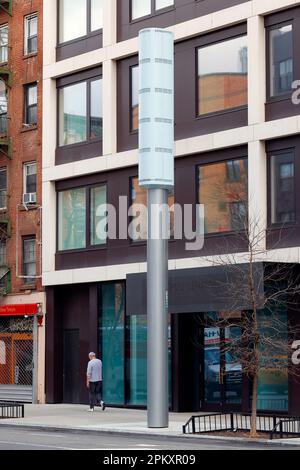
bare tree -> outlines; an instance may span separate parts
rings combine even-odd
[[[262,224],[260,218],[249,220],[244,215],[247,211],[242,211],[243,217],[238,223],[243,229],[235,235],[239,246],[243,243],[246,249],[243,255],[231,251],[240,251],[230,248],[231,254],[214,256],[212,265],[222,267],[225,274],[224,279],[214,283],[213,287],[223,296],[223,304],[227,306],[228,311],[216,320],[215,327],[235,327],[239,329],[239,334],[231,337],[226,340],[223,346],[226,355],[227,351],[241,367],[244,374],[251,379],[252,387],[251,426],[250,437],[257,437],[257,407],[259,374],[264,370],[276,369],[279,373],[288,373],[294,376],[300,376],[300,370],[292,364],[293,342],[300,330],[289,322],[283,312],[297,309],[300,291],[300,279],[293,264],[278,262],[270,256],[270,251],[265,248],[266,231],[261,228]],[[232,313],[244,310],[238,321]],[[247,311],[242,307],[248,305]],[[277,247],[272,245],[273,250]]]

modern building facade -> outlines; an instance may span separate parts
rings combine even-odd
[[[223,278],[225,266],[215,266],[219,254],[234,254],[243,266],[247,259],[247,244],[241,237],[244,220],[256,220],[265,263],[290,263],[297,274],[300,242],[297,186],[300,108],[292,102],[292,82],[298,78],[297,38],[300,33],[300,2],[284,0],[260,1],[218,0],[124,0],[96,1],[44,0],[43,135],[43,205],[45,214],[43,226],[43,281],[47,295],[46,358],[46,402],[82,403],[86,401],[85,376],[88,351],[95,350],[102,357],[104,369],[104,399],[109,405],[139,407],[146,405],[146,351],[147,327],[145,285],[146,259],[146,228],[143,220],[130,236],[113,239],[107,236],[100,207],[107,203],[117,208],[118,217],[133,204],[146,203],[146,193],[138,186],[138,31],[146,27],[166,27],[175,33],[175,189],[168,202],[188,205],[204,204],[206,212],[204,249],[196,251],[186,251],[186,240],[171,239],[169,245],[170,292],[169,297],[169,331],[170,407],[175,411],[186,411],[239,409],[247,412],[251,402],[250,383],[232,357],[225,355],[224,347],[234,332],[218,327],[215,319],[227,317],[237,321],[251,307],[240,295],[239,308],[234,309],[218,289],[206,288],[205,282],[214,283]],[[259,409],[294,414],[300,412],[299,387],[288,366],[278,374],[273,367],[259,378]],[[286,329],[290,320],[297,322],[297,312],[286,309],[281,313]],[[226,378],[226,371],[235,368],[240,371],[233,381]],[[135,223],[130,215],[127,219],[128,224]]]
[[[41,264],[42,209],[41,202],[42,192],[41,175],[42,153],[42,110],[41,106],[42,96],[42,1],[28,0],[20,2],[11,0],[0,2],[0,96],[0,177],[1,181],[0,196],[0,230],[1,234],[0,249],[0,282],[1,286],[0,303],[0,399],[25,401],[44,402],[45,348],[45,334],[43,316],[45,309],[45,296],[41,278],[42,271]]]

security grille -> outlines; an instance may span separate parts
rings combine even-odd
[[[16,386],[32,386],[33,382],[33,318],[6,318],[4,319],[0,319],[0,388],[2,385],[7,386],[11,385]]]

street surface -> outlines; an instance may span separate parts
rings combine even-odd
[[[270,446],[247,443],[243,444],[226,443],[215,440],[208,440],[200,439],[196,443],[194,440],[190,442],[185,439],[181,442],[177,439],[171,437],[162,439],[143,436],[138,437],[105,435],[92,435],[84,433],[53,432],[28,430],[0,429],[0,451],[3,450],[139,450],[158,451],[209,450],[276,450],[274,449],[287,450],[292,447],[280,446]],[[300,450],[300,447],[293,447],[294,450]]]

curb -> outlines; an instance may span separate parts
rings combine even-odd
[[[241,437],[234,438],[230,437],[214,436],[205,434],[197,436],[193,435],[169,435],[158,433],[147,434],[142,432],[126,430],[98,429],[91,429],[84,427],[63,427],[47,425],[29,424],[23,424],[1,423],[0,421],[0,430],[3,428],[18,430],[26,430],[41,431],[77,434],[84,433],[92,435],[108,435],[116,437],[124,436],[125,437],[131,437],[135,436],[138,440],[147,436],[147,439],[155,439],[159,438],[163,440],[190,441],[197,442],[206,440],[207,441],[218,441],[230,444],[245,444],[245,448],[249,444],[254,444],[263,448],[267,446],[271,447],[275,446],[290,447],[299,447],[300,451],[300,443],[286,442],[275,440],[240,438]]]

